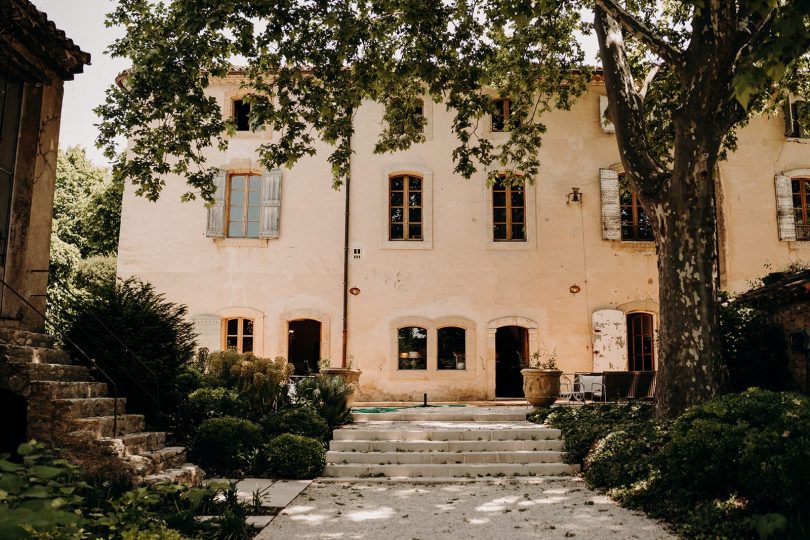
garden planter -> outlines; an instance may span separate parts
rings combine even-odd
[[[520,370],[523,377],[523,389],[526,400],[533,406],[537,407],[544,406],[548,406],[554,403],[560,394],[560,378],[562,371],[554,369],[547,369],[528,368]]]
[[[327,368],[320,368],[320,374],[322,375],[337,376],[342,378],[344,382],[353,386],[354,390],[349,396],[347,400],[347,406],[351,407],[355,400],[359,386],[359,379],[362,371],[358,369],[342,368],[334,368],[331,367]]]

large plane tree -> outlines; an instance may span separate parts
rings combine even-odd
[[[293,166],[300,157],[313,154],[318,139],[332,145],[333,186],[339,187],[349,173],[353,116],[365,99],[385,104],[384,121],[375,151],[394,152],[423,140],[418,101],[425,93],[454,113],[452,129],[459,142],[452,155],[456,173],[469,178],[479,170],[487,170],[489,182],[503,169],[533,180],[542,168],[537,155],[544,133],[543,114],[554,108],[569,109],[593,75],[577,39],[595,30],[612,121],[626,176],[653,222],[660,278],[660,342],[656,409],[660,416],[672,416],[722,390],[725,378],[718,333],[715,192],[717,161],[734,148],[734,131],[752,115],[775,107],[788,93],[807,94],[810,39],[810,2],[795,0],[695,0],[689,1],[541,0],[121,0],[108,21],[127,30],[111,47],[112,54],[130,58],[133,66],[109,91],[101,112],[101,141],[113,157],[117,136],[130,139],[129,151],[115,157],[115,172],[137,184],[139,194],[156,200],[169,173],[184,175],[190,187],[184,198],[213,196],[213,172],[203,158],[206,147],[224,147],[234,127],[205,90],[211,80],[237,71],[248,93],[251,126],[273,130],[271,139],[260,148],[260,161],[268,167]],[[493,95],[512,99],[508,141],[497,145],[479,134],[478,122],[493,110]]]

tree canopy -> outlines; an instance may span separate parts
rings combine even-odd
[[[273,137],[259,148],[260,160],[266,167],[293,166],[300,157],[313,154],[318,138],[334,146],[329,158],[336,188],[349,174],[353,114],[365,99],[385,104],[384,126],[375,151],[395,152],[423,139],[414,98],[426,94],[451,110],[458,144],[452,155],[456,173],[468,178],[483,168],[491,181],[502,170],[533,180],[541,169],[538,154],[544,133],[543,114],[553,108],[566,109],[583,93],[595,70],[587,64],[577,35],[596,32],[616,139],[628,178],[652,220],[659,253],[662,315],[658,410],[670,415],[717,392],[722,386],[715,279],[717,273],[714,200],[715,164],[735,143],[734,130],[755,113],[775,108],[790,93],[809,96],[810,2],[794,0],[694,0],[690,1],[544,0],[260,0],[237,2],[214,0],[121,0],[108,21],[126,28],[126,35],[111,46],[111,54],[131,58],[133,67],[108,91],[107,102],[97,110],[103,118],[100,140],[112,158],[118,135],[130,138],[129,152],[116,156],[115,172],[135,182],[141,195],[156,200],[170,172],[188,178],[187,198],[213,196],[213,172],[203,158],[206,147],[225,147],[234,128],[206,90],[212,79],[233,73],[237,61],[249,102],[251,127],[270,129]],[[477,130],[479,120],[493,111],[493,95],[513,100],[508,140],[496,145]],[[676,382],[675,371],[688,378]]]

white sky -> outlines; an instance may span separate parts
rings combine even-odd
[[[112,59],[104,53],[108,45],[124,32],[119,28],[107,28],[104,23],[106,14],[114,8],[116,2],[112,0],[33,0],[36,7],[42,11],[82,49],[92,55],[91,66],[85,66],[84,73],[77,74],[74,80],[66,82],[62,114],[60,148],[77,145],[85,147],[91,160],[100,165],[110,165],[99,150],[94,146],[98,131],[95,125],[99,120],[91,110],[103,102],[106,88],[113,83],[116,75],[128,67],[129,61],[125,59]],[[593,61],[596,49],[595,39],[584,39],[588,61]]]

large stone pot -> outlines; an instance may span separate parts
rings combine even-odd
[[[358,369],[331,367],[329,368],[321,368],[319,373],[322,375],[337,376],[342,378],[345,383],[352,385],[354,389],[347,399],[347,406],[351,407],[355,400],[359,386],[359,379],[362,371]]]
[[[520,370],[523,377],[523,389],[526,400],[534,407],[548,406],[554,403],[560,394],[560,379],[562,371],[554,369],[547,369],[528,368]]]

